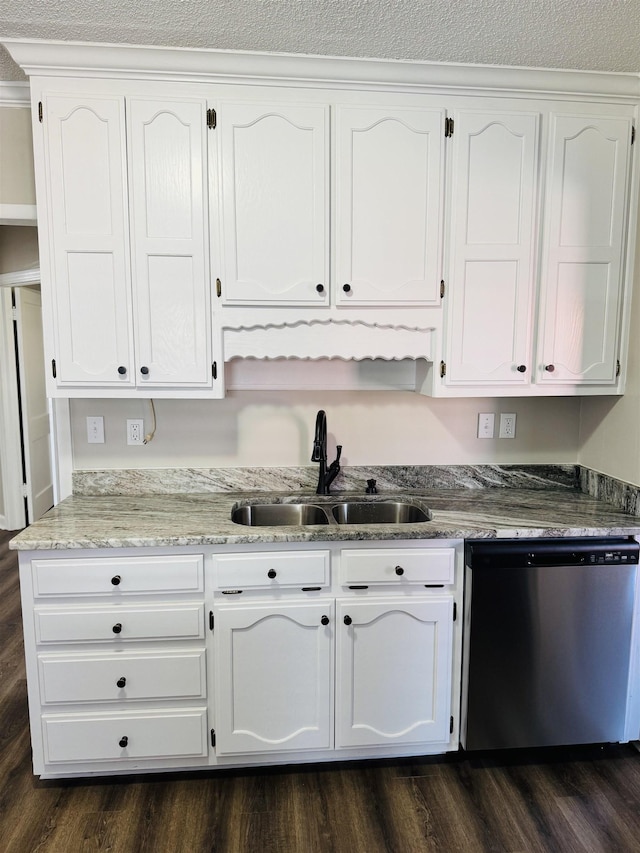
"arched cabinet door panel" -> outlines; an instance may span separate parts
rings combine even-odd
[[[538,181],[538,141],[540,117],[537,113],[464,111],[455,114],[451,175],[451,224],[448,279],[447,366],[446,385],[497,384],[507,386],[525,386],[531,381],[532,320],[535,285],[535,218]]]
[[[45,263],[43,279],[45,298],[50,291],[53,300],[55,373],[57,385],[108,385],[129,387],[134,383],[132,326],[130,304],[129,233],[126,181],[125,98],[113,96],[70,97],[50,95],[43,99],[43,131],[46,163],[49,229],[41,237],[49,256],[49,282]],[[119,366],[127,367],[126,375],[118,372]]]
[[[624,257],[628,184],[631,152],[631,118],[554,113],[551,118],[548,177],[541,284],[540,341],[537,361],[538,381],[545,384],[566,384],[616,383],[618,344],[624,271]]]
[[[417,106],[413,107],[335,107],[336,139],[336,300],[337,304],[439,305],[440,299],[444,136],[445,110]]]
[[[329,201],[329,107],[284,103],[220,103],[217,123],[222,167],[221,241],[223,256],[223,301],[232,304],[308,304],[321,306],[328,301],[329,281],[328,205]]]

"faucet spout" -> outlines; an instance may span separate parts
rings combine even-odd
[[[337,455],[335,460],[327,467],[327,425],[326,414],[323,410],[319,410],[316,418],[315,433],[312,452],[311,461],[319,463],[318,483],[316,491],[316,494],[323,495],[329,494],[329,487],[339,472],[340,468],[339,461],[342,449],[341,445],[337,445]]]

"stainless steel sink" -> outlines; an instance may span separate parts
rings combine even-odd
[[[374,501],[356,500],[337,503],[316,504],[306,503],[284,503],[241,505],[232,509],[231,519],[234,523],[251,526],[293,526],[342,524],[403,524],[429,521],[431,517],[428,510],[412,503],[393,500],[380,500]]]
[[[273,504],[246,505],[237,507],[232,511],[232,521],[236,523],[253,526],[311,525],[326,525],[330,523],[328,515],[321,507],[311,504],[288,504],[279,503]]]
[[[338,524],[402,524],[429,521],[431,517],[418,506],[404,502],[390,501],[369,502],[365,501],[352,502],[348,501],[332,506],[331,511]]]

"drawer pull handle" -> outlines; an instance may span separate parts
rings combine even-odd
[[[352,624],[352,619],[349,615],[345,615],[343,620],[345,625],[347,625],[347,626]]]
[[[118,374],[121,375],[126,375],[127,371],[127,368],[124,366],[119,366],[117,370]]]
[[[404,574],[404,568],[398,565],[398,566],[395,567],[395,571],[396,575],[401,576]]]
[[[325,615],[324,614],[321,618],[321,624],[324,626],[328,625],[330,620],[329,621],[329,617]]]
[[[111,580],[112,585],[117,586],[121,583],[121,576],[119,575],[115,575]]]
[[[113,626],[112,630],[114,634],[118,634],[121,633],[122,629],[122,625],[121,623],[117,623]]]
[[[275,578],[277,574],[276,572],[277,571],[272,568],[270,568],[267,574],[270,579],[271,579]]]
[[[122,748],[126,748],[128,744],[128,738],[127,736],[123,736],[119,741],[119,746]]]
[[[126,684],[126,678],[124,677],[120,677],[117,681],[117,687],[120,688],[124,688]]]

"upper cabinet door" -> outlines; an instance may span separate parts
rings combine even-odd
[[[336,300],[337,304],[436,305],[440,300],[443,175],[444,109],[340,107],[336,107]]]
[[[130,99],[127,104],[128,110],[131,228],[138,385],[206,386],[211,384],[210,288],[208,278],[208,246],[206,124],[206,101],[183,99],[179,101]]]
[[[511,112],[507,113],[465,111],[455,114],[452,160],[451,221],[448,283],[446,381],[447,385],[492,384],[523,386],[531,381],[532,304],[535,281],[534,232],[538,177],[538,151],[539,117],[536,113]]]
[[[124,98],[104,96],[78,97],[46,96],[43,107],[49,220],[48,248],[51,258],[51,274],[56,324],[57,385],[109,385],[129,387],[135,382],[130,313],[130,283],[126,177]]]
[[[540,347],[538,361],[538,381],[546,384],[615,383],[620,305],[624,270],[624,244],[631,134],[631,118],[582,116],[556,113],[551,116],[550,147],[541,285]]]
[[[328,107],[262,103],[226,104],[219,106],[218,131],[220,135],[222,182],[222,246],[223,256],[222,295],[225,302],[233,304],[327,304],[329,288],[328,191]]]

